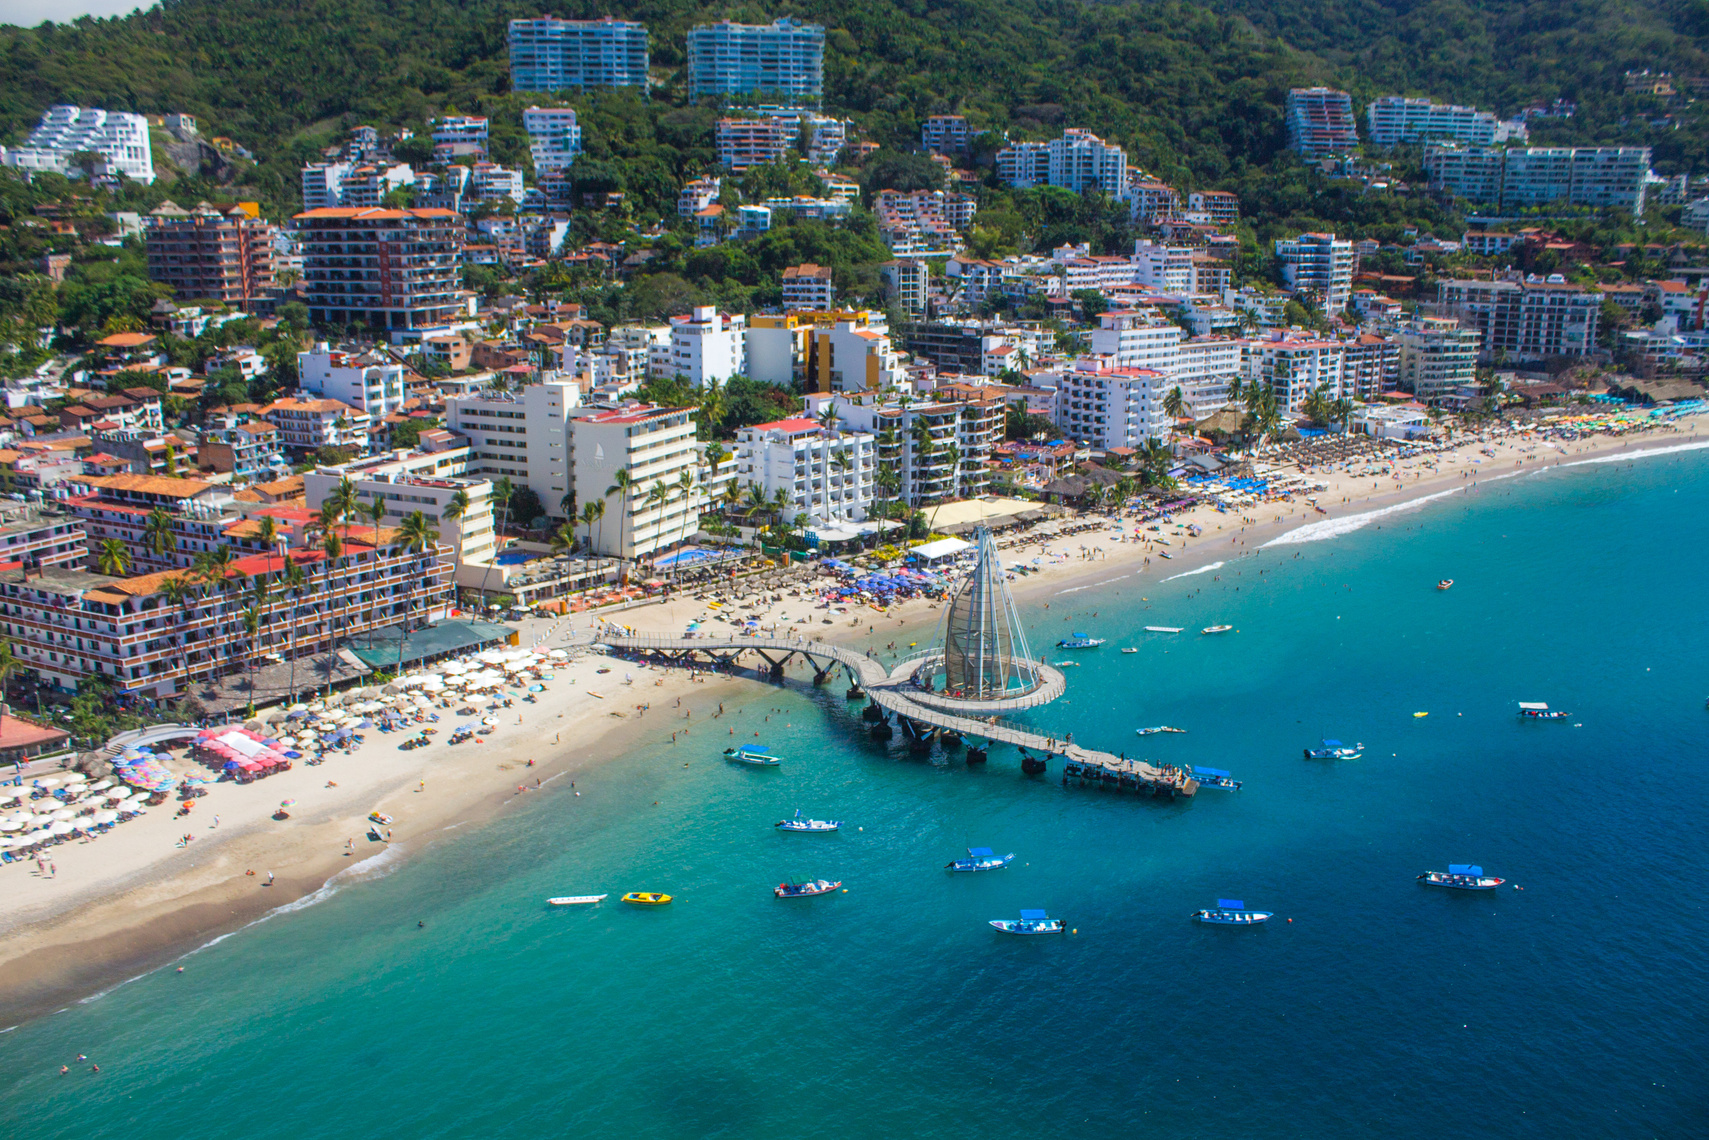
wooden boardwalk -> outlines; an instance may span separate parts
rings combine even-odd
[[[991,715],[961,715],[939,707],[947,698],[934,693],[934,705],[925,704],[916,698],[918,691],[905,677],[889,673],[879,661],[857,650],[813,639],[768,637],[720,638],[679,637],[636,634],[609,624],[598,635],[599,643],[620,649],[659,654],[679,661],[700,657],[733,665],[744,653],[755,652],[769,664],[773,680],[782,680],[784,662],[799,653],[812,665],[820,683],[840,665],[856,680],[872,702],[888,713],[940,731],[954,731],[966,738],[981,738],[1064,758],[1064,775],[1107,786],[1165,797],[1193,796],[1198,784],[1181,770],[1161,768],[1043,735],[1032,729],[1003,721],[993,710],[1018,709],[1040,705],[1061,694],[1060,684],[1048,686],[1055,691],[996,702],[980,702],[978,712]]]

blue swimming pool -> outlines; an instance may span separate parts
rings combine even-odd
[[[501,551],[494,560],[495,564],[505,566],[522,564],[545,556],[537,552],[524,550],[512,550]]]

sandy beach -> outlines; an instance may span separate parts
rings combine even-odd
[[[748,679],[645,666],[591,653],[561,666],[538,704],[521,704],[498,714],[501,727],[481,744],[449,745],[443,732],[430,747],[400,752],[401,734],[370,733],[360,748],[247,785],[215,783],[186,818],[166,804],[95,839],[52,848],[53,875],[39,874],[33,863],[0,866],[0,1029],[162,965],[210,940],[323,890],[387,871],[465,823],[482,823],[526,795],[574,796],[570,782],[637,746],[708,721],[722,701],[734,708],[766,691]],[[1251,551],[1308,523],[1354,528],[1360,516],[1538,469],[1605,455],[1695,443],[1709,436],[1700,416],[1642,433],[1556,444],[1533,439],[1467,440],[1455,449],[1404,460],[1390,477],[1349,470],[1309,470],[1301,475],[1326,487],[1314,495],[1325,514],[1301,502],[1261,504],[1242,517],[1203,505],[1172,516],[1174,523],[1198,525],[1200,536],[1182,537],[1170,526],[1167,546],[1135,537],[1132,519],[1090,515],[1073,522],[1076,534],[1003,536],[1005,561],[1028,563],[1036,572],[1014,580],[1014,593],[1023,606],[1068,605],[1054,599],[1121,579],[1163,581]],[[929,636],[939,608],[924,599],[838,614],[805,588],[784,587],[778,600],[757,596],[738,619],[888,653]],[[646,632],[677,633],[696,620],[710,637],[733,628],[728,610],[692,596],[680,595],[604,616]],[[524,622],[520,644],[559,647],[588,642],[597,616]],[[365,817],[375,809],[393,817],[391,843],[370,841]],[[270,818],[284,799],[296,799],[288,821]],[[798,661],[790,677],[811,680]]]

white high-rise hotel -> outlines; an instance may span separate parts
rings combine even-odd
[[[594,20],[568,20],[543,17],[510,21],[508,37],[513,90],[520,91],[549,91],[614,86],[646,86],[649,65],[648,34],[644,24],[607,17]]]
[[[151,184],[155,177],[146,117],[140,115],[67,105],[54,105],[47,110],[22,147],[0,149],[0,163],[30,172],[47,171],[63,174],[73,173],[72,158],[81,151],[97,154],[104,160],[104,169],[94,171],[98,174],[120,173],[137,182]]]
[[[1063,187],[1078,193],[1097,188],[1110,198],[1125,199],[1129,192],[1127,155],[1122,148],[1107,144],[1091,132],[1080,129],[1067,129],[1061,138],[1044,143],[1018,142],[999,151],[995,160],[999,179],[1009,186],[1023,187],[1046,185]]]
[[[817,102],[822,94],[825,27],[782,17],[770,25],[745,25],[728,21],[695,27],[689,32],[687,45],[691,97],[766,93],[780,97],[791,103]]]
[[[575,110],[568,108],[546,108],[531,106],[523,112],[523,125],[530,138],[530,149],[537,172],[559,170],[571,166],[582,150],[582,136]]]
[[[1409,98],[1401,96],[1386,96],[1375,100],[1367,106],[1368,135],[1371,142],[1377,146],[1388,147],[1425,140],[1449,139],[1468,144],[1485,146],[1516,139],[1523,142],[1528,134],[1523,121],[1507,122],[1499,121],[1493,113],[1480,111],[1473,107],[1437,104],[1427,98]]]

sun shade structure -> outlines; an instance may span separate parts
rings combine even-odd
[[[938,641],[942,647],[945,695],[972,700],[982,700],[1021,696],[1038,688],[1043,681],[1027,645],[1023,627],[1007,585],[998,552],[989,531],[982,528],[976,531],[977,564],[968,579],[946,609]]]

